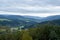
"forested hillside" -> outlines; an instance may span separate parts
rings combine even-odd
[[[20,32],[19,27],[18,30],[16,30],[12,32],[10,29],[7,28],[6,31],[3,31],[3,33],[0,32],[0,40],[60,40],[60,26],[54,25],[48,23],[47,24],[40,25],[40,24],[37,25],[36,26],[35,28],[30,28],[30,29],[21,30]],[[0,31],[2,31],[0,30]],[[0,28],[1,29],[1,28]]]
[[[40,24],[49,24],[47,23],[54,25],[60,25],[60,19],[55,19],[57,20],[52,20],[39,23]]]
[[[39,22],[37,22],[37,19],[33,18],[29,18],[24,16],[12,15],[0,15],[0,26],[4,26],[13,27],[18,27],[25,26],[23,27],[27,28],[31,25],[33,25]]]
[[[2,17],[0,16],[0,40],[60,40],[60,19],[58,18],[58,19],[51,20],[50,19],[48,21],[47,20],[42,22],[35,22],[36,20],[34,21],[33,20],[30,20],[31,18],[27,18],[27,19],[25,18],[25,21],[23,17],[20,17],[20,16],[19,17],[13,16],[12,18],[10,18],[11,16],[8,18],[5,17],[5,20],[4,17]],[[26,20],[29,19],[29,21]],[[16,17],[16,19],[15,18]],[[51,18],[49,17],[49,18]],[[18,19],[17,18],[18,18]],[[20,19],[19,18],[20,18]],[[17,20],[16,19],[17,19]]]

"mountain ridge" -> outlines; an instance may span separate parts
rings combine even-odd
[[[24,28],[29,28],[33,25],[35,25],[39,23],[43,23],[43,22],[56,20],[60,20],[60,15],[57,15],[45,17],[44,18],[31,16],[25,16],[13,15],[0,15],[0,19],[4,21],[0,21],[0,26],[6,26],[17,27],[24,26]],[[12,20],[10,21],[7,20]],[[3,20],[4,19],[6,20]]]

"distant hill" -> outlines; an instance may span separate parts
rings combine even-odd
[[[60,24],[60,15],[54,15],[56,16],[52,16],[46,17],[42,19],[40,19],[41,22],[34,25],[32,25],[28,28],[33,28],[38,26],[35,25],[46,25],[44,24],[50,25],[48,24],[52,25],[56,25],[59,26]]]
[[[34,18],[29,18],[24,16],[14,15],[0,15],[0,26],[4,26],[13,27],[21,27],[19,26],[30,27],[28,26],[33,25],[39,22],[36,21],[38,20]]]
[[[57,20],[45,21],[40,23],[34,24],[36,25],[32,25],[28,28],[32,28],[41,27],[45,27],[46,25],[51,26],[60,26],[60,19],[55,19]]]
[[[49,24],[56,25],[60,25],[60,19],[56,19],[54,20],[42,22],[39,24]]]
[[[32,25],[41,24],[47,24],[48,23],[53,24],[60,25],[60,15],[58,15],[46,17],[42,18],[44,17],[40,17],[30,16],[25,16],[13,15],[0,15],[0,26],[4,26],[13,27],[19,27],[23,26],[25,28],[30,28],[34,26]]]
[[[60,19],[60,15],[55,15],[53,16],[49,16],[42,19],[41,18],[41,22],[48,21],[59,19]]]

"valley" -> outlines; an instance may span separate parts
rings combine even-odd
[[[33,17],[29,16],[28,17],[26,16],[11,15],[7,15],[9,16],[4,15],[0,15],[0,40],[60,40],[60,15],[50,16],[42,18],[41,17],[37,17],[31,16]]]

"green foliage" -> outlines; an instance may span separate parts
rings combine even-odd
[[[58,40],[59,39],[60,40],[60,26],[48,24],[43,24],[45,25],[38,25],[36,26],[38,27],[29,29],[30,35],[32,36],[33,40]]]
[[[27,31],[24,31],[24,32],[22,36],[22,40],[32,40],[32,38]]]
[[[16,31],[11,32],[10,28],[6,28],[6,31],[5,32],[4,31],[2,33],[0,32],[0,40],[60,40],[60,26],[54,25],[48,23],[48,24],[42,24],[42,25],[39,24],[35,26],[35,28],[31,28],[26,30],[21,30],[21,31],[18,29]],[[0,28],[1,30],[2,28]],[[2,31],[0,30],[0,31]]]

